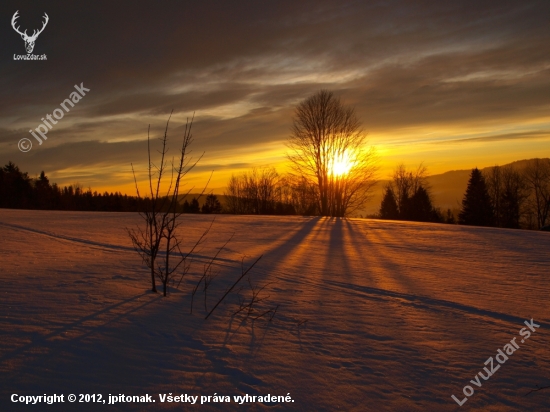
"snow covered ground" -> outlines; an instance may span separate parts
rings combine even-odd
[[[218,216],[205,244],[196,252],[191,274],[166,298],[149,292],[148,272],[132,248],[125,229],[140,222],[136,214],[0,210],[0,377],[0,411],[139,411],[143,410],[448,411],[550,411],[550,388],[523,396],[535,387],[550,385],[550,271],[550,233],[385,221],[287,217]],[[197,293],[194,314],[190,314],[190,290],[204,263],[235,232],[234,238],[216,262],[217,275],[208,294],[208,310],[239,274],[242,255],[248,263],[264,255],[250,277],[257,286],[267,285],[262,309],[280,305],[272,322],[232,317],[237,299],[235,293],[205,322],[204,295]],[[108,403],[108,395],[152,395],[155,403],[119,403],[115,404],[67,403],[67,394],[101,394]],[[471,382],[489,357],[494,357],[514,336],[520,348],[487,380],[480,379],[481,388]],[[65,403],[29,406],[10,402],[11,395],[65,394]],[[211,216],[187,215],[185,231],[190,246],[210,223]],[[294,403],[234,403],[233,395],[290,395]],[[160,402],[159,394],[199,396],[198,405]],[[521,344],[519,332],[532,317],[540,327]],[[231,396],[231,403],[200,403],[200,396]],[[451,395],[463,400],[465,384],[476,390],[460,408]]]

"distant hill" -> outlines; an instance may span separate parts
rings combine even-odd
[[[471,172],[471,168],[467,170],[456,170],[450,171],[440,174],[428,176],[427,181],[430,187],[430,192],[433,198],[434,205],[441,208],[444,211],[448,209],[460,210],[462,199],[466,190],[467,184]],[[373,197],[363,211],[367,214],[373,214],[378,213],[383,195],[385,186],[388,180],[378,181],[378,183],[374,190]],[[526,159],[517,161],[504,165],[499,165],[500,167],[511,165],[516,168],[523,169],[532,159]],[[479,170],[481,170],[483,174],[487,174],[494,167],[487,167]]]

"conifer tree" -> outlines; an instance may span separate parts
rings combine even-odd
[[[431,200],[427,191],[421,184],[412,197],[408,199],[408,203],[407,208],[409,212],[409,220],[424,222],[436,221],[434,210]]]
[[[380,217],[383,219],[398,219],[399,213],[397,203],[393,191],[389,185],[386,187],[386,191],[380,207]]]
[[[494,213],[493,208],[484,177],[479,169],[475,168],[471,173],[466,192],[462,201],[462,208],[459,215],[459,223],[461,224],[477,226],[493,226],[494,222]]]
[[[222,209],[222,208],[221,204],[216,195],[212,194],[209,194],[206,198],[206,200],[202,207],[202,213],[221,213]]]
[[[198,200],[194,197],[191,202],[189,208],[189,212],[192,213],[200,213],[200,206]]]

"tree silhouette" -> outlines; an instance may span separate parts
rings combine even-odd
[[[200,207],[198,199],[197,200],[194,196],[189,207],[189,213],[200,213]]]
[[[480,226],[492,226],[494,223],[494,213],[487,187],[484,177],[477,167],[472,170],[469,180],[466,192],[462,201],[462,208],[459,215],[459,223],[467,225]]]
[[[426,180],[427,168],[421,163],[416,170],[409,171],[402,162],[396,168],[393,175],[393,179],[387,184],[385,195],[381,204],[380,217],[388,219],[397,219],[428,222],[442,222],[444,219],[439,209],[434,208],[429,191],[429,186]]]
[[[179,219],[182,212],[179,206],[180,189],[184,178],[195,166],[202,156],[194,162],[190,162],[189,147],[193,140],[191,130],[193,118],[187,120],[183,134],[178,158],[168,162],[167,158],[168,148],[168,129],[172,113],[171,113],[166,124],[164,135],[160,139],[160,157],[156,165],[151,158],[151,145],[149,131],[147,136],[148,160],[147,176],[148,180],[148,195],[144,207],[139,213],[144,225],[126,229],[136,251],[150,270],[152,292],[157,292],[155,278],[159,278],[163,285],[163,293],[166,297],[169,284],[181,266],[184,275],[186,271],[186,260],[188,255],[182,253],[180,247],[184,234],[178,234],[177,230],[181,223]],[[132,164],[132,169],[137,196],[141,199],[137,178]],[[168,184],[164,195],[162,187],[165,180]],[[197,242],[195,246],[200,243],[202,236]]]
[[[307,178],[299,176],[288,175],[281,179],[282,189],[282,204],[295,214],[309,216],[313,216],[318,215],[317,190],[316,185],[308,180]]]
[[[525,174],[525,178],[532,192],[531,206],[536,214],[539,228],[541,228],[547,224],[547,220],[550,215],[550,159],[540,159],[536,158],[526,167]]]
[[[433,206],[429,195],[426,189],[421,184],[411,198],[407,198],[406,210],[407,216],[407,220],[426,222],[438,221],[437,214]]]
[[[30,178],[27,172],[23,172],[14,163],[10,162],[5,166],[0,168],[0,208],[59,210],[97,211],[137,211],[142,209],[147,200],[132,196],[124,195],[118,192],[112,193],[99,193],[90,189],[85,190],[77,184],[61,187],[55,183],[51,184],[43,170],[37,178]]]
[[[221,204],[216,195],[212,194],[210,194],[206,197],[206,201],[202,207],[202,213],[210,214],[211,213],[221,213],[222,209],[222,208]]]
[[[295,214],[296,212],[292,199],[294,198],[293,187],[288,184],[288,179],[281,178],[275,169],[271,167],[265,167],[245,172],[239,175],[232,175],[228,183],[225,194],[226,198],[226,211],[230,213],[241,214]]]
[[[40,209],[48,209],[52,207],[52,192],[48,177],[46,176],[44,171],[42,171],[38,179],[34,182],[34,186],[36,197],[36,206]]]
[[[393,175],[393,181],[389,183],[390,185],[396,201],[398,210],[399,218],[406,220],[411,220],[410,200],[422,185],[427,192],[427,184],[426,177],[427,169],[421,162],[416,170],[412,171],[407,170],[404,164],[400,163],[396,168]]]
[[[26,172],[22,172],[15,164],[10,161],[7,165],[0,169],[0,207],[15,208],[31,208],[33,201],[33,193],[32,180]]]
[[[496,164],[495,166],[491,168],[487,174],[486,183],[493,207],[494,213],[494,222],[495,226],[500,227],[503,219],[502,214],[504,209],[501,204],[502,198],[503,198],[502,191],[502,168]]]
[[[494,225],[498,227],[511,228],[519,228],[523,220],[523,217],[527,215],[526,202],[529,196],[529,185],[526,179],[526,174],[521,172],[511,165],[501,167],[496,165],[488,172],[488,176],[486,180],[487,186],[494,212]]]
[[[390,185],[387,185],[384,197],[381,204],[380,211],[380,217],[383,219],[399,219],[399,213],[397,203],[392,189]]]
[[[287,144],[291,152],[287,155],[292,164],[295,172],[317,186],[317,199],[319,213],[324,216],[344,216],[358,209],[368,200],[371,190],[375,183],[374,176],[376,169],[374,165],[374,154],[372,149],[365,150],[365,137],[360,128],[360,124],[352,107],[346,107],[330,91],[322,90],[301,102],[296,109],[292,133]]]
[[[502,179],[502,191],[500,204],[501,210],[499,214],[502,218],[501,222],[501,226],[507,228],[520,228],[520,223],[525,211],[524,205],[529,195],[529,190],[524,175],[510,165],[503,168]]]

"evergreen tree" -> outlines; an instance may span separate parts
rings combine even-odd
[[[461,224],[477,226],[492,226],[494,223],[494,213],[493,208],[485,180],[481,172],[476,167],[471,173],[466,192],[462,201],[462,208],[459,215],[459,223]]]
[[[426,222],[435,221],[435,212],[431,200],[427,191],[421,184],[413,195],[413,196],[407,199],[408,220]]]
[[[56,183],[51,184],[43,170],[37,178],[30,178],[27,172],[22,172],[14,163],[10,162],[5,166],[0,168],[0,208],[15,208],[55,210],[137,211],[149,200],[115,193],[99,194],[90,190],[85,190],[77,184],[60,188]]]
[[[189,213],[200,213],[200,206],[198,200],[195,198],[193,198],[189,206]]]
[[[389,185],[386,187],[386,191],[380,207],[380,217],[383,219],[398,219],[399,215],[397,203],[394,195],[393,191]]]
[[[22,172],[15,164],[10,161],[7,165],[3,167],[0,182],[0,192],[3,196],[0,200],[0,207],[15,208],[32,208],[33,204],[33,193],[32,180],[26,172]]]
[[[35,206],[41,209],[50,209],[52,206],[52,192],[49,180],[46,175],[44,171],[42,171],[38,179],[34,181],[34,186],[36,198],[35,201]]]
[[[202,213],[221,213],[222,209],[221,203],[219,201],[216,195],[212,194],[209,194],[206,198],[205,204],[202,207]]]

